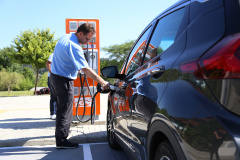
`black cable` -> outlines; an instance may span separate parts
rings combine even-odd
[[[76,111],[76,116],[79,121],[79,122],[84,123],[85,123],[91,120],[91,124],[94,124],[95,118],[95,113],[96,109],[95,102],[95,96],[96,96],[98,92],[95,93],[93,97],[91,92],[85,73],[84,76],[84,80],[82,83],[82,77],[80,73],[80,80],[81,90],[77,104]],[[88,89],[89,89],[92,100],[91,107],[91,114],[90,118],[84,121],[83,122],[84,115],[85,117],[86,107],[85,99],[84,90],[84,84],[87,83]],[[79,118],[78,113],[79,101],[80,103],[81,96],[83,96],[84,109],[83,114],[81,118]],[[94,117],[93,115],[94,112]]]
[[[84,123],[88,122],[90,119],[90,118],[84,121],[83,122],[84,115],[85,117],[86,107],[85,99],[84,90],[84,84],[86,80],[86,76],[84,74],[84,80],[82,83],[82,77],[80,73],[80,80],[81,90],[78,101],[76,109],[76,116],[79,121],[79,122]],[[79,119],[78,113],[79,101],[80,103],[81,95],[83,97],[84,109],[83,113],[80,120],[80,117]]]
[[[94,101],[95,103],[95,99],[96,95],[100,92],[97,91],[92,98],[91,109],[91,124],[94,124],[95,120],[95,109],[96,109],[95,105]],[[92,109],[93,107],[94,109],[94,110],[93,112]],[[93,106],[94,104],[94,107]],[[93,113],[94,112],[94,115]]]
[[[85,113],[85,109],[86,111],[85,104],[85,98],[83,88],[84,86],[83,85],[85,81],[85,78],[83,83],[82,81],[82,77],[80,73],[80,82],[81,88],[79,98],[77,103],[76,112],[76,116],[80,123],[81,122],[82,122],[83,117],[84,119]],[[79,118],[78,113],[79,104],[81,97],[81,95],[83,95],[83,99],[84,107],[83,115],[82,115],[81,119]]]
[[[89,90],[92,100],[91,105],[91,118],[90,116],[91,120],[91,124],[92,124],[95,122],[92,123],[92,121],[95,121],[96,110],[95,97],[97,93],[96,93],[93,95],[90,89]],[[94,106],[94,117],[92,116],[93,112],[92,109]],[[89,88],[88,79],[86,82],[88,87]],[[93,94],[94,92],[94,82],[93,84]],[[94,119],[94,120],[91,119],[95,118]]]

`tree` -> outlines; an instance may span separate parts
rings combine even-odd
[[[23,79],[19,85],[18,89],[19,87],[19,90],[23,91],[30,90],[34,85],[34,84],[31,80],[27,78],[23,78]]]
[[[1,49],[0,52],[0,70],[4,69],[2,68],[7,68],[11,66],[12,65],[11,60],[7,57],[6,53],[9,52],[14,51],[12,52],[17,52],[12,48],[6,47],[8,48]]]
[[[34,73],[33,69],[28,67],[24,67],[21,73],[22,73],[25,78],[25,79],[29,79],[33,84],[34,80]]]
[[[130,51],[135,41],[131,40],[133,41],[129,41],[119,45],[114,45],[107,47],[102,48],[103,50],[108,52],[108,54],[110,54],[109,58],[110,60],[106,62],[112,62],[120,68],[124,61],[126,57]],[[104,59],[103,58],[101,62],[104,63]]]
[[[22,66],[22,65],[16,63],[12,63],[12,61],[7,55],[8,53],[15,54],[16,54],[17,51],[12,47],[5,47],[4,49],[0,49],[0,71],[4,68],[9,72],[19,72],[21,70]]]
[[[31,30],[25,31],[20,33],[20,37],[18,34],[17,38],[14,38],[14,41],[15,45],[14,48],[18,51],[15,53],[9,53],[8,56],[12,58],[15,62],[17,62],[21,64],[31,64],[35,71],[36,75],[35,88],[35,92],[38,81],[39,69],[45,67],[46,62],[50,55],[53,51],[58,40],[54,40],[54,33],[50,34],[50,29],[47,28],[46,30],[41,30],[37,28],[32,31]]]
[[[116,60],[115,59],[111,60],[107,58],[100,58],[100,68],[102,68],[107,66],[114,65],[120,66],[123,64],[119,64],[121,63]]]
[[[18,86],[21,82],[23,78],[24,77],[20,74],[16,72],[7,72],[6,69],[3,69],[0,73],[0,85],[2,90],[6,90],[7,88],[8,92],[9,93],[12,87],[18,87]]]
[[[21,72],[24,77],[23,81],[20,83],[20,90],[27,90],[31,89],[34,85],[35,82],[33,81],[35,80],[34,73],[33,69],[30,67],[24,67]]]
[[[38,87],[46,87],[49,85],[47,84],[48,78],[48,72],[44,72],[46,73],[42,74],[38,84]]]

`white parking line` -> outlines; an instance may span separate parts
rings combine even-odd
[[[13,149],[28,148],[42,148],[49,147],[53,148],[57,146],[55,145],[45,145],[43,146],[23,146],[9,147],[3,147],[1,148],[0,146],[0,150],[3,149]],[[105,144],[109,144],[106,142],[101,142],[103,143],[99,142],[101,143],[95,143],[83,144],[79,144],[79,146],[89,145],[90,148],[90,145],[94,145]]]
[[[92,153],[91,155],[90,145],[88,144],[84,144],[81,146],[83,146],[84,160],[92,160]]]
[[[59,152],[55,151],[54,152],[55,145],[48,145],[44,146],[26,146],[8,147],[0,148],[0,153],[5,153],[2,155],[0,155],[1,158],[0,159],[23,159],[29,159],[29,157],[31,157],[30,159],[40,159],[49,155],[56,154]],[[78,148],[82,151],[83,155],[83,160],[93,160],[94,155],[91,154],[95,154],[95,152],[92,153],[91,151],[91,147],[92,147],[95,145],[100,145],[100,146],[97,147],[101,147],[103,144],[105,148],[107,144],[108,145],[109,144],[104,142],[102,143],[93,143],[79,144],[79,145],[81,148],[82,145],[82,149]],[[73,152],[66,152],[68,154]],[[76,150],[78,153],[79,151],[78,149],[78,151]],[[97,148],[95,147],[94,147],[95,149]],[[99,154],[98,152],[97,154]],[[22,149],[24,150],[21,150]],[[39,158],[36,158],[37,157]]]

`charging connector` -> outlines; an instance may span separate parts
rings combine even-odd
[[[111,85],[109,85],[110,89],[108,90],[103,90],[99,82],[97,85],[97,92],[104,93],[109,93],[111,91],[119,91],[119,88],[115,86]]]

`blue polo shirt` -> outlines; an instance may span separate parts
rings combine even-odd
[[[53,54],[53,53],[49,56],[48,61],[52,62]],[[48,78],[50,76],[50,72],[48,72]]]
[[[66,35],[60,38],[56,45],[54,50],[54,54],[51,65],[51,72],[56,75],[62,76],[71,79],[76,79],[77,77],[78,71],[82,69],[83,68],[87,68],[88,66],[88,64],[86,60],[85,59],[83,50],[79,43],[78,39],[74,33],[70,35]]]

